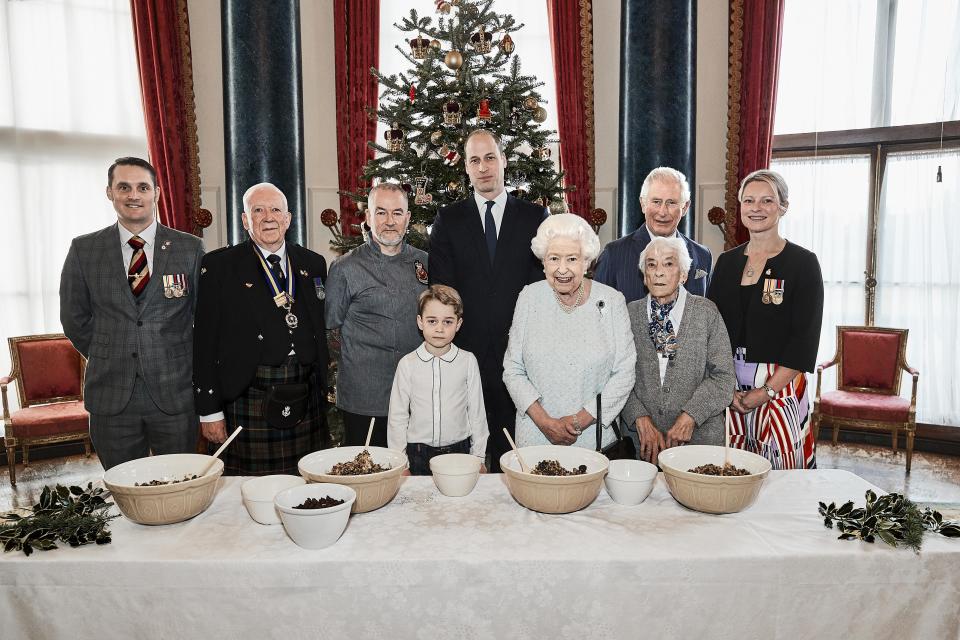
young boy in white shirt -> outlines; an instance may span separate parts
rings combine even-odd
[[[488,432],[478,364],[474,355],[451,343],[462,324],[463,303],[455,289],[442,285],[433,285],[419,296],[417,323],[424,336],[424,344],[400,359],[394,379],[389,406],[387,430],[388,448],[407,451],[411,475],[430,475],[429,461],[433,456],[449,453],[469,453],[483,460],[486,454]]]

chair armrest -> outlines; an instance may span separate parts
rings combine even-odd
[[[10,376],[5,376],[1,378],[0,379],[0,386],[4,386],[4,387],[14,380],[14,378]]]
[[[818,374],[824,370],[829,368],[838,364],[839,360],[835,357],[833,360],[822,363],[818,365],[816,369]]]
[[[6,376],[0,379],[0,396],[2,396],[3,421],[4,425],[9,425],[10,417],[7,390],[8,384],[14,379],[10,376]]]

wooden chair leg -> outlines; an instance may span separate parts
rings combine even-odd
[[[12,486],[16,486],[16,476],[15,453],[15,445],[7,444],[6,449],[10,481]]]
[[[23,451],[23,461],[24,467],[29,467],[29,445],[25,443],[22,445]]]
[[[834,422],[832,432],[832,445],[837,447],[838,441],[839,425]]]
[[[812,424],[814,439],[815,444],[819,439],[820,423],[820,417],[819,412],[815,411],[812,417]]]
[[[909,474],[911,469],[915,432],[915,426],[909,425],[906,430],[906,473]]]

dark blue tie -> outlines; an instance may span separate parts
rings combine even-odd
[[[485,234],[489,257],[492,265],[495,259],[497,240],[497,231],[492,211],[495,201],[486,201],[485,225]]]

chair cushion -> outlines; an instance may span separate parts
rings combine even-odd
[[[81,356],[67,338],[59,339],[31,340],[17,343],[18,354],[26,404],[42,401],[46,399],[73,396],[79,396],[81,392]]]
[[[880,389],[886,390],[891,393],[898,393],[899,389],[893,389],[896,378],[899,354],[901,335],[892,333],[871,331],[868,329],[844,331],[842,339],[843,352],[841,386]]]
[[[25,437],[29,438],[44,437],[70,433],[86,433],[89,429],[89,414],[86,410],[82,401],[66,402],[35,406],[18,410],[11,414],[11,420],[10,435],[14,437]]]
[[[909,417],[910,400],[897,396],[892,396],[869,393],[841,391],[832,391],[821,394],[820,409],[822,414],[834,417],[885,422],[906,422]]]

